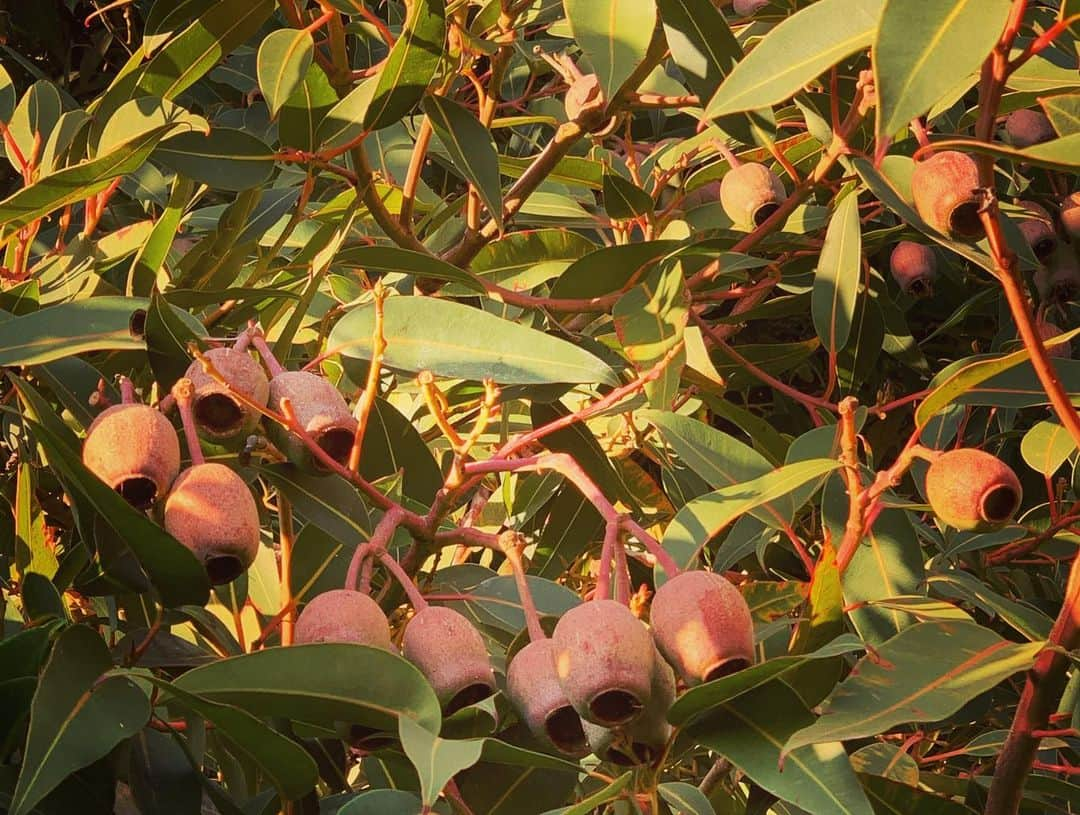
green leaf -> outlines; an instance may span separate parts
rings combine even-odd
[[[781,748],[795,731],[813,721],[813,716],[792,689],[781,682],[772,682],[722,705],[713,713],[690,726],[686,731],[696,742],[725,756],[759,786],[812,815],[870,815],[873,811],[854,773],[842,744],[834,742],[805,747],[792,751],[781,759]]]
[[[873,63],[878,100],[877,113],[877,139],[891,137],[913,119],[924,114],[954,87],[957,78],[976,72],[1001,35],[1012,4],[1007,0],[886,0],[873,47]]]
[[[149,362],[155,378],[162,391],[169,391],[178,379],[184,376],[191,362],[188,351],[188,344],[198,340],[202,335],[195,333],[176,313],[160,294],[154,292],[147,310],[145,325],[145,337]]]
[[[446,150],[455,169],[474,186],[488,211],[501,230],[503,226],[502,197],[498,156],[495,143],[488,128],[484,127],[466,108],[444,97],[432,95],[425,99],[422,106],[430,121],[433,129]]]
[[[243,131],[226,128],[213,128],[208,136],[192,132],[174,136],[158,146],[152,157],[168,168],[216,189],[239,191],[260,186],[270,178],[274,168],[274,153],[265,142]]]
[[[598,358],[566,341],[461,304],[431,298],[409,297],[390,297],[384,305],[384,330],[387,346],[383,361],[389,367],[408,372],[429,370],[436,375],[478,381],[489,377],[502,384],[591,383],[618,384],[614,372]],[[336,324],[327,345],[348,357],[370,359],[375,306],[370,305],[353,310]]]
[[[142,349],[146,346],[143,339],[132,334],[130,327],[132,317],[136,312],[147,308],[149,301],[137,298],[98,297],[90,299],[57,305],[0,323],[0,366],[37,365],[88,351]]]
[[[124,292],[129,296],[148,296],[156,283],[157,275],[164,264],[186,209],[194,193],[194,184],[188,179],[179,175],[174,180],[168,203],[156,221],[150,234],[133,257]]]
[[[612,101],[618,91],[645,57],[653,34],[656,17],[655,0],[563,0],[563,7],[575,40],[588,59],[600,82],[601,91],[608,102]]]
[[[214,702],[183,690],[174,683],[149,675],[148,680],[167,693],[176,704],[191,711],[214,725],[218,734],[226,738],[231,748],[256,764],[278,790],[284,800],[297,800],[313,788],[318,780],[318,769],[313,759],[303,747],[269,727],[256,717],[238,707]]]
[[[682,242],[671,240],[658,240],[641,243],[625,244],[602,248],[585,255],[570,265],[552,287],[551,296],[557,298],[594,298],[627,289],[645,276],[662,258],[683,247]]]
[[[394,246],[372,245],[351,247],[338,252],[334,259],[334,265],[355,266],[370,272],[379,274],[399,273],[459,283],[470,291],[483,294],[485,290],[472,273],[454,266],[433,255]]]
[[[150,704],[145,693],[124,676],[102,677],[113,667],[109,652],[103,640],[90,628],[78,625],[68,629],[59,636],[42,674],[31,708],[30,728],[19,776],[10,807],[11,815],[28,815],[41,799],[71,774],[105,756],[120,742],[135,735],[150,718]]]
[[[314,42],[311,34],[308,30],[279,29],[266,36],[259,47],[257,57],[257,75],[259,87],[269,108],[271,117],[275,117],[286,101],[302,83],[314,56]]]
[[[833,65],[870,45],[885,0],[820,0],[790,16],[770,31],[747,56],[738,63],[706,106],[706,115],[711,118],[764,107],[784,101]]]
[[[42,145],[48,141],[50,135],[57,125],[63,113],[63,103],[56,85],[46,80],[39,80],[30,86],[19,101],[8,123],[11,137],[21,154],[27,158],[32,155],[35,136],[40,135]]]
[[[413,793],[401,790],[387,789],[373,789],[361,793],[349,801],[337,811],[337,815],[416,815],[420,810],[422,806],[419,798]]]
[[[1080,94],[1063,94],[1038,100],[1059,136],[1070,136],[1080,131]]]
[[[827,229],[814,279],[811,308],[816,333],[830,354],[837,352],[846,345],[850,333],[856,305],[859,285],[862,275],[862,243],[857,190],[850,190],[836,207]]]
[[[629,219],[647,215],[653,212],[653,199],[647,192],[621,176],[611,173],[605,173],[603,180],[603,197],[604,209],[613,220]]]
[[[1041,420],[1025,433],[1021,441],[1021,453],[1026,463],[1035,470],[1048,478],[1054,475],[1076,449],[1069,433],[1058,423]]]
[[[438,730],[441,722],[439,703],[430,685],[417,668],[399,656],[377,648],[353,644],[319,643],[273,648],[222,660],[190,670],[175,681],[178,688],[217,702],[237,706],[258,716],[279,716],[305,723],[328,726],[343,722],[364,725],[381,730],[396,731],[398,717],[407,716],[429,730]]]
[[[309,68],[302,82],[285,102],[279,113],[278,134],[282,145],[306,151],[314,151],[330,146],[322,144],[318,135],[325,119],[338,103],[338,97],[325,72],[317,63],[313,63]]]
[[[3,66],[0,66],[0,121],[10,123],[17,103],[16,89],[8,72]]]
[[[851,755],[852,766],[857,773],[867,773],[890,778],[917,787],[919,780],[919,767],[917,762],[897,745],[879,742],[859,749]]]
[[[445,0],[418,0],[410,4],[403,29],[378,75],[372,98],[364,117],[364,129],[377,130],[395,123],[411,112],[421,100],[438,67],[443,55],[446,35]]]
[[[887,778],[868,775],[859,775],[876,815],[974,815],[974,811],[960,803]]]
[[[217,0],[156,0],[145,19],[143,37],[143,50],[147,56],[151,55],[194,18],[205,12]]]
[[[613,315],[616,332],[624,351],[639,373],[644,373],[660,362],[681,339],[688,317],[688,306],[681,264],[671,264],[646,277],[644,281],[624,294],[615,305]],[[661,410],[669,407],[677,394],[685,351],[671,360],[656,380],[646,384],[645,391],[652,405]]]
[[[549,811],[543,815],[590,815],[597,812],[599,807],[608,802],[619,798],[633,780],[633,773],[628,771],[619,776],[596,792],[584,798],[572,806]]]
[[[344,97],[330,108],[317,126],[314,137],[314,143],[321,149],[336,149],[352,142],[366,131],[365,121],[377,84],[374,78],[362,81]]]
[[[483,744],[480,740],[455,741],[440,738],[407,717],[400,717],[398,721],[399,732],[402,748],[416,769],[420,779],[421,802],[427,807],[433,805],[450,779],[459,772],[475,764],[480,758]]]
[[[935,143],[935,147],[945,150],[959,150],[987,155],[1023,164],[1066,172],[1075,172],[1077,165],[1076,157],[1080,148],[1080,131],[1023,149],[1018,149],[1002,142],[988,143],[966,138],[948,139]]]
[[[657,789],[662,799],[668,803],[676,815],[715,815],[715,810],[704,793],[696,786],[683,782],[667,782],[659,785]]]
[[[786,752],[822,742],[842,741],[884,732],[899,723],[937,721],[951,715],[969,700],[1015,673],[1029,668],[1046,643],[1011,643],[989,629],[973,623],[957,622],[924,622],[907,628],[876,649],[872,658],[863,658],[848,676],[822,704],[820,719],[791,736],[784,748]]]
[[[837,461],[826,459],[812,459],[787,465],[750,481],[722,488],[688,502],[676,515],[667,528],[662,541],[664,548],[674,552],[692,551],[696,554],[708,541],[737,517],[765,504],[775,501],[825,475],[839,466]]]
[[[347,541],[356,541],[369,538],[373,527],[367,511],[367,507],[356,488],[350,483],[336,475],[325,476],[305,473],[293,465],[286,463],[277,463],[258,467],[258,472],[293,503],[295,509],[303,518],[336,538]]]
[[[113,179],[135,171],[145,162],[162,137],[174,125],[167,125],[148,132],[106,154],[54,172],[19,190],[0,203],[0,225],[9,231],[23,227],[59,208],[90,197],[106,189]]]

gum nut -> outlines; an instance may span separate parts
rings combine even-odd
[[[747,227],[760,225],[772,214],[787,197],[782,182],[774,172],[764,165],[755,163],[745,163],[731,170],[720,180],[720,198],[724,211],[736,224]]]
[[[1026,214],[1020,214],[1017,225],[1025,240],[1038,260],[1044,263],[1052,256],[1058,245],[1058,240],[1054,229],[1052,217],[1048,211],[1038,203],[1030,201],[1022,201],[1018,203],[1026,210]]]
[[[561,617],[554,630],[556,672],[568,699],[583,719],[608,727],[627,723],[638,717],[648,700],[654,649],[647,629],[626,607],[613,600],[593,600],[570,609]]]
[[[199,435],[206,440],[219,444],[244,439],[254,431],[260,419],[260,414],[237,399],[226,386],[216,381],[205,371],[197,359],[189,367],[185,375],[194,385],[193,411]],[[204,355],[230,384],[231,389],[243,394],[261,406],[266,406],[269,393],[269,381],[261,365],[249,353],[228,348],[217,348],[207,351]]]
[[[417,613],[408,623],[402,641],[403,656],[419,668],[431,684],[446,715],[483,700],[495,692],[495,684],[487,649],[480,633],[466,617],[450,608],[429,605]]]
[[[599,758],[623,766],[651,764],[661,757],[674,730],[667,720],[667,715],[676,697],[676,683],[673,669],[656,653],[649,701],[640,717],[630,724],[609,730],[592,725],[587,725],[590,742]]]
[[[746,17],[751,16],[769,3],[769,0],[734,0],[733,5],[733,10],[736,15],[742,17]]]
[[[507,670],[507,694],[522,720],[536,738],[569,756],[582,757],[590,752],[581,720],[567,698],[557,677],[555,667],[555,646],[551,639],[533,641],[522,648],[513,658]]]
[[[204,463],[192,466],[178,476],[165,502],[164,511],[164,528],[194,554],[203,563],[211,583],[217,585],[229,583],[245,571],[254,560],[258,550],[260,533],[258,510],[250,489],[243,479],[227,466],[217,463]]]
[[[900,241],[894,248],[890,256],[890,272],[903,292],[916,297],[926,296],[932,293],[932,284],[937,275],[937,262],[935,253],[930,246],[910,241]]]
[[[271,408],[279,411],[281,398],[289,398],[299,422],[321,448],[340,464],[346,464],[350,452],[357,423],[343,395],[325,378],[313,373],[301,371],[285,371],[276,376],[270,381],[268,402]],[[268,434],[281,451],[296,465],[316,472],[328,472],[321,463],[315,460],[300,438],[286,431],[276,423],[269,423]]]
[[[979,216],[980,202],[978,170],[975,160],[967,154],[955,151],[942,151],[915,165],[911,182],[913,198],[919,214],[926,223],[939,232],[958,239],[972,241],[981,238],[985,233]]]
[[[711,681],[747,667],[754,662],[753,625],[750,611],[740,591],[722,575],[709,571],[696,570],[684,572],[667,581],[655,592],[651,609],[651,628],[659,650],[688,686]]]
[[[294,641],[299,644],[323,642],[351,643],[370,646],[389,651],[393,650],[389,625],[386,615],[375,601],[368,595],[358,591],[346,589],[338,589],[322,593],[309,600],[295,622]]]
[[[1005,129],[1011,143],[1016,146],[1022,148],[1041,143],[1054,139],[1057,135],[1048,117],[1043,113],[1028,109],[1019,109],[1008,115],[1005,122]]]
[[[1041,338],[1044,342],[1060,335],[1064,332],[1059,327],[1052,323],[1041,321],[1035,324]],[[1071,359],[1072,355],[1071,342],[1066,342],[1051,347],[1047,347],[1047,355],[1052,358],[1062,358]]]
[[[122,404],[110,407],[97,416],[90,426],[83,446],[82,459],[86,467],[138,509],[146,510],[167,493],[180,469],[180,450],[178,436],[172,424],[158,410],[142,404]]]
[[[1076,242],[1080,237],[1080,191],[1073,193],[1062,202],[1060,213],[1060,218],[1063,230],[1069,237],[1072,242]]]
[[[927,472],[925,486],[927,499],[935,515],[943,522],[962,531],[989,531],[999,528],[1012,519],[1021,502],[1022,490],[1015,472],[997,457],[975,448],[961,448],[944,453],[932,462]]]
[[[1059,245],[1058,249],[1053,253],[1044,266],[1037,269],[1033,277],[1036,288],[1042,302],[1054,304],[1063,304],[1074,300],[1080,292],[1080,269],[1072,246]]]
[[[596,74],[587,74],[572,82],[566,94],[565,101],[566,116],[572,121],[576,120],[584,112],[602,109],[605,104],[599,79]]]

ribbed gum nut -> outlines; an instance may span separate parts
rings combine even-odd
[[[1060,221],[1065,234],[1069,236],[1070,241],[1077,242],[1080,238],[1080,191],[1073,193],[1062,202],[1060,213]]]
[[[1045,263],[1054,253],[1058,245],[1058,241],[1053,224],[1053,220],[1049,212],[1037,202],[1029,201],[1022,201],[1018,204],[1023,207],[1026,213],[1020,215],[1017,224],[1018,228],[1035,256],[1040,262]]]
[[[138,509],[147,509],[167,493],[180,469],[180,450],[178,436],[172,424],[158,410],[142,404],[122,404],[111,406],[95,418],[88,429],[82,452],[83,463],[86,467]]]
[[[581,719],[570,703],[556,675],[554,642],[548,638],[532,642],[522,648],[513,658],[507,670],[507,694],[523,722],[538,740],[569,756],[582,757],[590,752]]]
[[[932,294],[933,282],[937,275],[937,260],[933,249],[927,245],[910,241],[900,241],[894,248],[890,256],[890,272],[902,291],[914,297],[924,297]]]
[[[366,594],[355,590],[340,589],[324,592],[311,599],[297,618],[294,630],[294,641],[299,644],[324,642],[351,643],[370,646],[389,651],[393,650],[389,624],[386,616],[376,601]]]
[[[1080,268],[1073,247],[1062,245],[1055,251],[1043,266],[1037,269],[1033,277],[1036,288],[1042,301],[1051,304],[1063,304],[1076,299],[1080,292]]]
[[[764,222],[788,196],[779,177],[766,166],[755,163],[744,163],[728,172],[720,181],[720,200],[726,214],[738,225],[745,227],[755,227]]]
[[[913,198],[918,212],[925,222],[937,231],[961,240],[973,241],[983,237],[984,231],[979,215],[980,204],[978,171],[976,163],[970,155],[956,151],[942,151],[915,165],[911,182]]]
[[[483,700],[495,692],[495,684],[487,648],[479,632],[468,619],[458,612],[446,607],[428,606],[417,613],[408,623],[402,641],[402,655],[419,668],[432,686],[446,715]]]
[[[656,653],[650,692],[650,699],[640,717],[630,724],[610,729],[587,723],[583,726],[591,749],[598,758],[623,766],[651,764],[659,758],[672,734],[674,728],[667,722],[667,714],[676,697],[676,684],[674,670]]]
[[[303,371],[285,371],[272,378],[269,387],[269,406],[279,411],[281,398],[288,398],[299,422],[318,445],[339,463],[345,464],[351,450],[357,422],[351,413],[345,398],[331,382],[316,374]],[[299,437],[286,431],[276,423],[269,423],[268,434],[281,451],[296,465],[315,472],[327,472],[327,468],[315,459]]]
[[[1023,148],[1055,139],[1056,133],[1048,117],[1043,113],[1028,109],[1020,109],[1008,115],[1005,124],[1005,129],[1012,144],[1018,147]]]
[[[734,0],[733,5],[733,10],[736,15],[742,17],[746,17],[751,16],[759,10],[768,4],[770,0]]]
[[[708,571],[686,571],[666,582],[655,592],[651,609],[651,627],[658,649],[686,683],[692,685],[715,680],[753,664],[753,624],[750,611],[739,590],[721,575]]]
[[[603,97],[601,85],[596,74],[586,74],[573,81],[565,96],[565,109],[568,119],[575,121],[583,114],[603,109],[606,103]]]
[[[582,719],[607,727],[628,723],[638,717],[648,700],[654,650],[651,637],[642,623],[624,606],[613,600],[594,600],[575,607],[563,614],[553,631],[556,673],[567,697]]]
[[[1036,323],[1036,328],[1041,338],[1044,342],[1054,338],[1064,333],[1059,327],[1052,323],[1041,321]],[[1071,343],[1066,342],[1046,349],[1048,357],[1072,359],[1072,354]]]
[[[1011,519],[1019,507],[1022,497],[1022,489],[1015,472],[998,458],[981,450],[970,448],[961,448],[944,453],[934,460],[927,471],[925,487],[928,502],[939,520],[962,531],[990,531],[1001,527]]]
[[[269,381],[261,365],[248,353],[230,348],[214,348],[203,355],[227,381],[230,387],[216,381],[206,372],[198,360],[192,363],[185,374],[194,386],[193,411],[200,438],[219,444],[242,441],[253,432],[260,419],[260,414],[240,401],[229,390],[235,390],[261,406],[266,407],[269,391]]]
[[[259,546],[260,526],[257,507],[250,489],[243,479],[227,466],[211,462],[192,466],[178,476],[165,502],[163,520],[165,529],[202,562],[212,585],[226,584],[240,576],[254,561]]]

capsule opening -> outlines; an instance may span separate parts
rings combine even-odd
[[[704,682],[710,682],[728,676],[744,669],[750,666],[750,662],[743,658],[737,657],[725,660],[712,668],[707,672],[704,678]]]
[[[981,515],[985,521],[993,523],[1000,523],[1011,519],[1020,503],[1020,496],[1011,485],[1000,485],[990,489],[983,497],[981,504]]]
[[[198,426],[215,435],[222,436],[238,432],[244,420],[244,411],[234,398],[224,393],[209,393],[196,398],[194,406],[194,414]]]
[[[623,724],[633,720],[642,711],[642,702],[630,692],[618,689],[612,689],[601,693],[594,697],[589,704],[589,709],[597,723],[610,727]]]
[[[980,216],[980,207],[976,201],[966,201],[956,206],[949,215],[949,229],[956,235],[964,238],[975,239],[982,237],[985,233]]]
[[[1035,242],[1031,249],[1038,260],[1045,263],[1053,254],[1057,247],[1057,240],[1052,236],[1045,236]]]
[[[136,476],[124,479],[116,486],[116,491],[130,504],[139,510],[145,510],[153,506],[157,496],[157,485],[152,479],[142,476]]]
[[[775,202],[769,202],[759,206],[753,213],[753,219],[755,226],[759,226],[767,220],[775,211],[779,209],[779,204]]]
[[[588,752],[588,743],[580,718],[571,706],[562,706],[549,714],[544,723],[544,730],[550,740],[559,751],[570,755],[581,755]]]
[[[346,428],[334,427],[326,430],[316,437],[317,444],[334,460],[343,465],[347,463],[352,448],[354,437],[353,432]],[[321,469],[326,469],[321,463],[316,462]]]
[[[447,704],[444,711],[445,715],[449,716],[461,709],[480,702],[492,695],[494,688],[484,683],[474,683],[459,691]]]
[[[245,568],[241,560],[234,555],[215,555],[207,558],[204,564],[208,577],[212,585],[222,585],[232,582],[244,572]]]

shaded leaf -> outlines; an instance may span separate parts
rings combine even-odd
[[[611,102],[616,93],[644,58],[652,38],[656,16],[655,0],[563,0],[563,7],[575,40],[588,58],[600,81],[600,86],[605,99]]]
[[[478,740],[455,741],[440,738],[407,717],[400,717],[398,721],[399,732],[402,748],[418,772],[421,784],[421,798],[425,806],[430,806],[437,800],[446,784],[460,771],[474,765],[480,758],[483,744]]]
[[[816,332],[826,349],[835,354],[846,345],[852,326],[862,269],[862,240],[857,191],[851,190],[838,204],[830,220],[814,278],[811,311]]]
[[[454,167],[477,191],[488,211],[501,230],[503,225],[502,198],[497,150],[489,129],[483,126],[468,109],[444,97],[432,95],[425,99],[422,106],[430,121],[433,129],[447,151]]]
[[[311,33],[306,30],[280,29],[269,33],[259,46],[257,58],[257,74],[259,87],[273,117],[301,84],[313,59],[314,45]]]
[[[409,6],[403,30],[379,73],[371,101],[364,115],[364,129],[376,130],[394,123],[410,112],[420,101],[442,58],[446,33],[445,7],[444,0],[417,0]]]
[[[154,151],[154,158],[167,167],[192,179],[219,189],[240,191],[261,185],[270,178],[274,167],[274,153],[265,142],[243,131],[226,128],[213,128],[208,136],[197,133],[183,133],[164,142]]]

